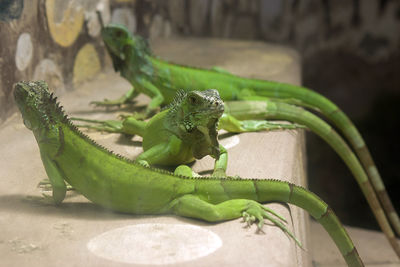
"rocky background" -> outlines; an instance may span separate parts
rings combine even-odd
[[[338,104],[356,123],[364,135],[396,206],[400,207],[399,189],[400,183],[397,159],[400,148],[397,136],[400,118],[398,110],[400,87],[400,1],[394,0],[199,0],[69,0],[1,0],[0,7],[0,124],[14,111],[11,91],[13,83],[20,80],[45,79],[59,94],[72,89],[81,82],[92,77],[104,68],[108,68],[110,64],[99,36],[100,26],[95,10],[100,10],[105,23],[112,22],[123,23],[132,31],[152,39],[160,37],[188,36],[263,40],[293,47],[302,55],[303,85],[322,93]],[[346,223],[370,227],[376,227],[355,182],[346,168],[328,146],[310,134],[308,138],[310,188],[333,206]],[[349,209],[361,211],[356,217]]]

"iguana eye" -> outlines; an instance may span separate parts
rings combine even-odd
[[[189,103],[192,104],[196,104],[197,103],[197,99],[193,96],[190,96],[189,99]]]

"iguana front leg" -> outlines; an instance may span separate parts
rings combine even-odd
[[[105,99],[104,101],[92,101],[91,104],[95,104],[97,106],[118,106],[129,103],[141,92],[142,92],[151,97],[151,101],[147,106],[144,114],[138,114],[134,117],[141,118],[146,118],[150,115],[154,113],[161,105],[164,101],[164,97],[159,89],[150,82],[144,79],[139,80],[131,83],[135,85],[128,92],[119,98],[114,100],[109,100]]]
[[[164,101],[164,97],[159,89],[152,83],[147,80],[143,79],[137,82],[139,83],[146,95],[151,96],[151,100],[146,109],[145,113],[146,117],[155,112],[161,105]]]
[[[120,98],[112,100],[105,99],[102,101],[93,101],[89,103],[98,106],[119,106],[123,104],[131,103],[132,101],[139,93],[133,86],[129,91],[120,97]]]
[[[52,159],[41,150],[41,158],[52,187],[52,197],[54,201],[55,204],[59,204],[64,200],[66,193],[67,189],[64,180],[65,175],[64,175],[62,171]],[[43,196],[47,197],[47,194]]]
[[[226,149],[221,145],[219,145],[220,154],[218,159],[216,159],[212,176],[221,178],[226,177],[226,173],[228,161],[228,154]]]
[[[143,133],[146,126],[146,122],[139,120],[131,116],[127,116],[122,121],[116,120],[98,120],[79,118],[71,118],[71,120],[77,121],[88,122],[92,124],[84,124],[76,125],[79,127],[91,129],[113,133],[118,133],[132,135],[138,135],[143,136]]]

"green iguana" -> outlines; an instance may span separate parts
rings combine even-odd
[[[170,105],[162,111],[154,116],[147,122],[128,116],[122,121],[109,120],[105,121],[77,118],[71,118],[75,120],[93,123],[77,126],[115,133],[143,136],[143,152],[135,160],[147,165],[175,166],[191,162],[209,155],[216,159],[213,175],[214,177],[225,176],[227,165],[227,150],[218,143],[218,135],[217,128],[218,124],[224,129],[237,132],[253,131],[289,128],[289,129],[304,128],[295,124],[281,124],[258,120],[254,121],[250,120],[239,121],[224,112],[224,104],[219,95],[218,91],[214,89],[209,89],[204,91],[179,91]],[[180,166],[179,170],[184,170],[184,166]]]
[[[123,25],[109,25],[102,28],[102,37],[112,59],[114,69],[117,71],[133,85],[132,89],[119,99],[113,101],[93,102],[98,105],[113,105],[128,102],[141,93],[148,95],[152,99],[147,109],[147,114],[155,110],[162,104],[167,104],[172,101],[177,91],[182,88],[191,88],[202,91],[211,88],[217,88],[223,100],[264,100],[268,99],[308,107],[321,113],[332,122],[344,135],[349,141],[359,158],[366,171],[371,182],[396,232],[400,235],[400,220],[387,193],[379,173],[362,137],[352,122],[339,107],[323,96],[307,88],[293,85],[269,81],[243,78],[216,69],[212,70],[201,69],[170,63],[153,56],[146,41],[139,36],[132,36]]]
[[[314,194],[303,188],[287,182],[272,180],[241,179],[208,177],[204,178],[193,178],[176,175],[172,173],[136,163],[113,153],[97,144],[78,130],[70,121],[64,113],[54,97],[50,94],[46,82],[38,82],[20,82],[15,85],[14,96],[27,128],[32,131],[37,141],[44,167],[52,185],[54,202],[60,204],[66,195],[66,181],[91,201],[105,207],[116,211],[135,214],[160,214],[171,213],[182,216],[213,222],[229,220],[242,217],[249,223],[257,222],[259,230],[263,225],[265,219],[276,221],[274,214],[260,203],[275,201],[291,203],[308,211],[329,233],[349,266],[364,266],[349,236],[332,210]]]
[[[174,166],[192,162],[195,158],[200,159],[207,155],[209,155],[216,159],[213,176],[225,176],[227,161],[227,154],[225,148],[218,143],[217,123],[224,110],[224,105],[216,90],[211,89],[205,91],[179,92],[172,103],[169,108],[162,111],[153,117],[147,122],[131,118],[127,118],[122,126],[125,133],[130,134],[137,134],[143,137],[143,152],[135,160],[148,166],[155,165]]]

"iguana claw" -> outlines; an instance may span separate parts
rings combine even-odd
[[[258,221],[257,225],[258,231],[263,232],[264,218],[269,220],[275,225],[288,234],[296,243],[300,248],[304,248],[301,243],[287,227],[284,223],[287,222],[284,218],[275,212],[271,209],[260,204],[256,202],[251,202],[246,209],[242,214],[243,219],[247,224],[249,226],[257,221]]]

